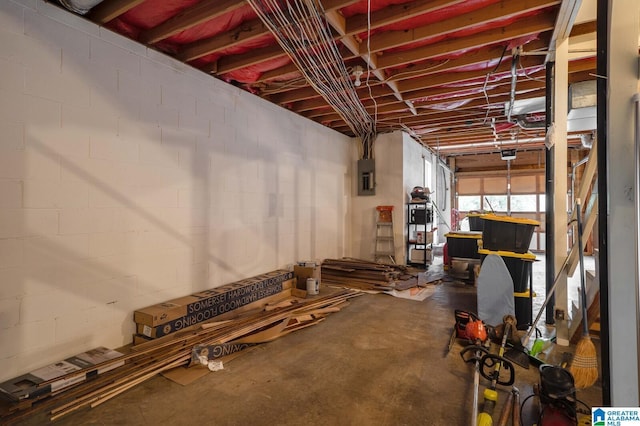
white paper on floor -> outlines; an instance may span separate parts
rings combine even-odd
[[[384,293],[400,298],[418,301],[423,301],[432,295],[436,291],[436,286],[429,285],[425,287],[413,287],[406,290],[393,290],[385,291]]]
[[[223,369],[223,362],[218,360],[212,360],[208,362],[208,369],[211,371],[218,371]]]

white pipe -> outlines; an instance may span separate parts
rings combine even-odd
[[[90,11],[94,7],[104,0],[60,0],[61,4],[68,9],[79,14],[84,15]]]

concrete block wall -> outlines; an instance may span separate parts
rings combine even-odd
[[[394,241],[396,256],[396,263],[405,264],[404,224],[405,218],[403,211],[405,201],[403,174],[403,132],[394,132],[378,135],[374,145],[375,159],[375,195],[369,196],[357,196],[358,178],[355,171],[351,185],[354,196],[352,203],[352,251],[355,257],[368,260],[374,260],[377,212],[376,207],[380,205],[389,205],[394,206],[393,216],[394,224]],[[353,170],[358,170],[354,159]],[[354,147],[354,158],[358,158],[355,152],[357,147]]]
[[[375,196],[356,196],[357,192],[358,179],[354,172],[351,184],[354,195],[351,206],[351,218],[353,231],[351,237],[351,250],[354,256],[373,261],[375,248],[376,218],[377,218],[376,205],[390,205],[394,206],[393,216],[394,220],[395,259],[397,264],[406,264],[407,253],[406,238],[408,231],[406,223],[407,213],[406,203],[410,202],[410,194],[414,186],[423,186],[425,173],[424,160],[430,161],[432,165],[432,182],[436,182],[437,162],[437,157],[407,134],[399,131],[391,133],[379,135],[375,143],[375,158],[376,192]],[[442,213],[446,220],[451,214],[448,208]],[[443,226],[444,230],[435,231],[442,235],[448,228],[448,224]],[[358,155],[354,146],[354,159]],[[355,162],[352,166],[357,171]],[[434,223],[434,228],[440,224]]]
[[[131,314],[138,308],[292,264],[297,261],[349,255],[352,140],[99,27],[52,4],[38,0],[0,1],[0,367],[0,381],[96,346],[116,347],[130,342],[134,327]]]

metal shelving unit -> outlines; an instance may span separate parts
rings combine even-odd
[[[430,202],[411,202],[407,204],[407,216],[406,220],[407,228],[406,253],[406,261],[407,265],[421,267],[426,269],[431,264],[433,232],[432,226],[433,216],[433,209]]]

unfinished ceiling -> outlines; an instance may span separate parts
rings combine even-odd
[[[544,113],[536,109],[517,113],[505,106],[516,93],[514,107],[527,100],[539,100],[545,93],[545,62],[549,46],[561,25],[555,23],[569,20],[570,10],[558,0],[323,0],[316,4],[330,30],[351,81],[349,85],[374,122],[377,133],[403,129],[443,155],[486,152],[515,147],[519,149],[540,149],[544,144]],[[114,31],[167,54],[192,66],[347,135],[355,136],[353,128],[327,96],[322,96],[308,81],[249,3],[242,0],[61,0],[68,8],[88,9],[87,18]],[[595,29],[594,13],[579,14],[570,32],[569,84],[595,79]],[[569,145],[580,145],[581,130],[570,135]],[[524,121],[527,125],[519,126],[516,119]],[[286,0],[272,2],[286,6]]]

